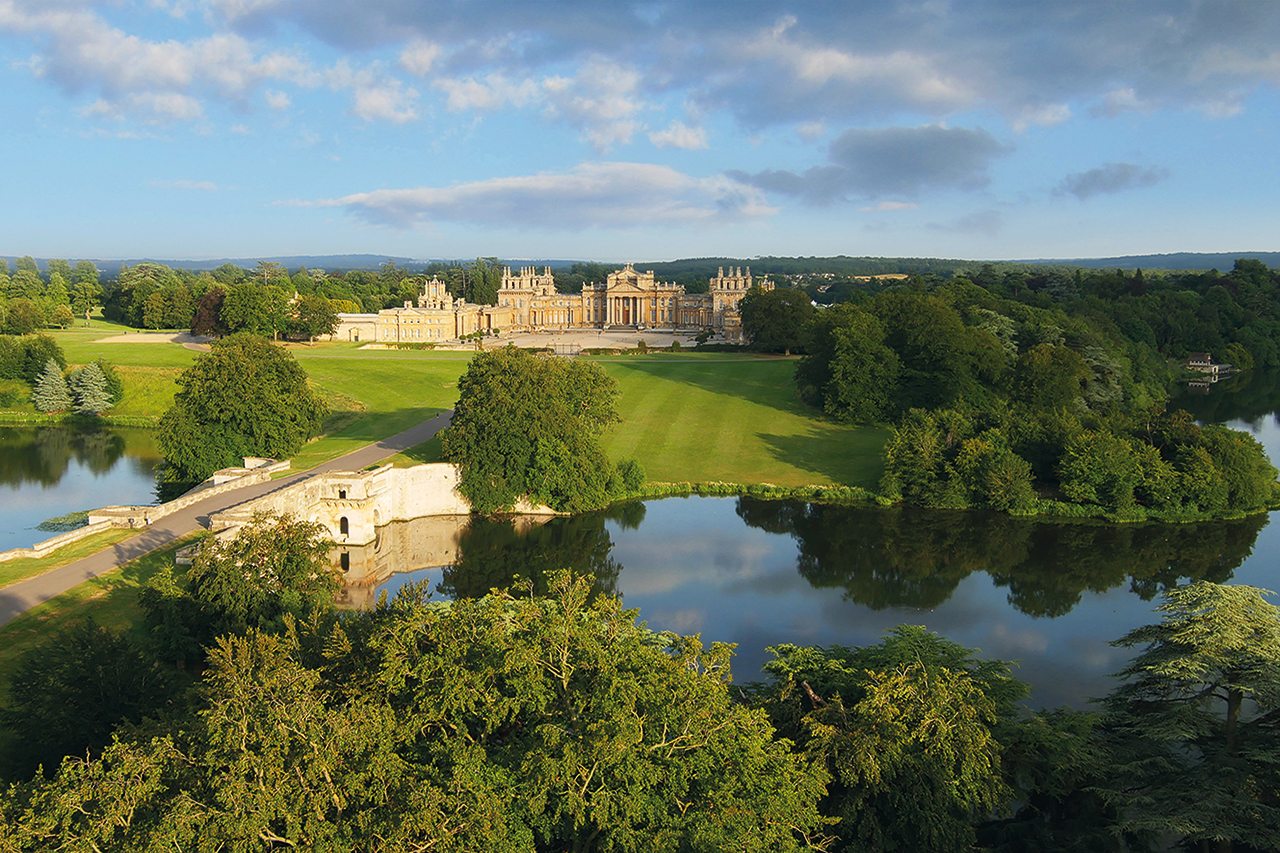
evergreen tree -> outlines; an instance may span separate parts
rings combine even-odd
[[[44,370],[37,381],[32,394],[33,403],[40,412],[56,412],[68,410],[72,405],[72,398],[65,378],[57,362],[52,358],[47,361]]]
[[[75,400],[75,411],[84,414],[99,415],[113,405],[106,377],[100,367],[95,362],[90,364],[72,373],[70,377],[69,384]]]
[[[1229,851],[1234,843],[1249,845],[1245,849],[1280,849],[1280,806],[1276,799],[1280,778],[1276,757],[1280,752],[1280,609],[1265,600],[1265,589],[1199,582],[1169,590],[1161,607],[1163,622],[1133,630],[1115,644],[1143,649],[1120,676],[1125,682],[1107,698],[1111,777],[1102,792],[1121,812],[1121,828],[1164,836],[1173,833],[1189,843]]]

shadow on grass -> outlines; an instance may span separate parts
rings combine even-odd
[[[802,435],[785,435],[759,434],[776,459],[786,464],[815,474],[834,483],[876,489],[883,472],[881,452],[888,432],[877,428],[864,428],[856,430],[818,423]]]
[[[633,359],[624,361],[611,361],[609,365],[646,374],[654,378],[693,385],[709,392],[739,397],[757,404],[808,417],[821,417],[821,412],[808,406],[799,398],[793,377],[795,360],[764,356],[732,361],[679,362],[666,361],[659,356],[637,356]]]

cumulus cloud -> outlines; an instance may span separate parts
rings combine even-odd
[[[269,107],[275,110],[283,110],[288,108],[291,104],[291,97],[285,92],[277,90],[268,90],[264,92],[264,99]]]
[[[673,121],[669,126],[661,130],[650,132],[648,136],[651,142],[656,146],[662,148],[675,148],[691,150],[708,148],[707,134],[704,129],[699,127],[691,127],[679,121]]]
[[[396,74],[431,80],[431,93],[456,111],[533,107],[578,129],[583,138],[602,151],[647,131],[662,139],[672,118],[660,105],[678,101],[707,115],[728,113],[752,130],[789,124],[802,134],[818,134],[822,123],[835,127],[914,121],[941,122],[970,109],[999,114],[1016,130],[1065,122],[1081,109],[1109,117],[1126,111],[1190,108],[1221,117],[1239,113],[1258,86],[1280,86],[1280,4],[1174,0],[1166,4],[973,0],[960,8],[944,2],[905,0],[860,4],[795,0],[774,20],[744,14],[736,0],[665,4],[560,0],[553,15],[542,5],[480,0],[444,5],[388,0],[364,0],[356,16],[347,0],[154,0],[144,3],[95,3],[90,0],[0,0],[0,29],[30,41],[36,55],[31,67],[64,90],[130,108],[128,96],[149,92],[246,104],[246,94],[269,87],[321,85],[333,53],[380,65],[381,82],[350,90],[355,114],[374,120],[408,121],[419,112],[409,88]],[[185,38],[152,37],[131,30],[147,14],[166,17],[190,9],[206,12],[186,14]],[[284,34],[292,47],[283,53],[260,46]]]
[[[1056,189],[1059,194],[1069,194],[1083,200],[1096,195],[1109,194],[1153,186],[1166,179],[1170,175],[1166,169],[1154,167],[1144,167],[1133,163],[1113,162],[1081,172],[1073,173],[1066,176]]]
[[[401,52],[399,59],[400,65],[409,73],[419,76],[426,76],[432,69],[441,55],[442,49],[437,43],[421,38],[415,38],[409,42]]]
[[[810,203],[826,204],[856,196],[870,198],[915,196],[928,192],[951,189],[972,190],[987,185],[990,163],[1008,149],[984,130],[927,125],[919,127],[898,127],[848,130],[832,141],[828,154],[828,163],[800,172],[772,170],[751,174],[734,172],[733,177],[768,191],[796,196]]]
[[[589,162],[565,172],[498,178],[449,186],[375,190],[329,199],[287,203],[301,206],[342,208],[373,223],[404,227],[417,223],[442,221],[538,228],[623,228],[658,225],[676,226],[772,214],[757,189],[723,176],[697,178],[661,165],[619,162]]]

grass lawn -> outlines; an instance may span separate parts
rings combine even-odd
[[[887,433],[883,429],[846,427],[826,421],[798,399],[792,377],[795,360],[777,357],[689,352],[593,357],[619,384],[622,422],[611,429],[605,447],[614,459],[637,458],[653,481],[694,481],[767,482],[791,486],[833,482],[874,488],[880,475],[880,450]],[[400,350],[364,350],[346,342],[288,346],[332,410],[323,436],[307,444],[293,459],[293,470],[302,470],[395,433],[453,406],[457,383],[471,353]],[[51,332],[75,365],[103,356],[119,367],[127,394],[115,414],[157,418],[172,401],[175,378],[198,354],[173,343],[97,343],[100,338],[124,332],[125,328],[95,320],[91,326]],[[404,464],[438,458],[438,446],[401,454],[394,462]]]
[[[140,638],[144,630],[139,605],[139,593],[146,581],[165,565],[172,565],[174,552],[189,543],[190,538],[169,548],[144,556],[110,572],[81,584],[27,612],[0,628],[0,689],[6,689],[17,661],[27,650],[48,638],[50,634],[63,630],[86,618],[92,618],[100,625],[127,631]]]
[[[594,358],[619,383],[621,422],[610,430],[605,447],[614,459],[636,458],[644,467],[649,481],[719,481],[795,485],[837,483],[875,488],[882,471],[880,451],[888,431],[878,428],[842,426],[825,421],[799,399],[792,379],[795,359],[724,354],[659,354],[625,357]]]
[[[85,538],[64,546],[42,557],[22,558],[0,562],[0,588],[15,582],[61,566],[115,544],[139,532],[129,528],[114,528],[101,531]]]

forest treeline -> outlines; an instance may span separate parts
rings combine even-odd
[[[615,596],[593,590],[592,578],[562,572],[450,602],[433,602],[426,586],[411,586],[366,612],[337,611],[332,600],[340,582],[317,526],[285,517],[260,517],[233,540],[206,539],[186,572],[162,570],[143,590],[144,630],[126,635],[89,622],[52,637],[19,660],[8,688],[0,753],[11,784],[0,802],[0,849],[222,849],[665,850],[1156,850],[1173,843],[1245,851],[1280,847],[1277,754],[1280,744],[1280,612],[1259,589],[1198,582],[1166,590],[1158,621],[1115,641],[1134,654],[1109,695],[1085,710],[1029,711],[1010,662],[988,659],[919,627],[900,627],[868,647],[775,646],[763,682],[734,685],[731,646],[648,629]]]
[[[1191,352],[1204,352],[1241,370],[1280,368],[1280,275],[1255,261],[1241,260],[1229,274],[1155,276],[1117,271],[980,269],[973,278],[916,277],[904,283],[861,285],[833,304],[818,308],[804,289],[786,288],[749,294],[742,303],[743,327],[756,349],[804,353],[795,373],[800,395],[834,419],[852,423],[888,423],[894,427],[884,452],[885,474],[880,490],[888,499],[941,508],[982,507],[1020,513],[1178,519],[1256,512],[1277,502],[1276,473],[1258,442],[1245,433],[1199,424],[1164,405]]]

